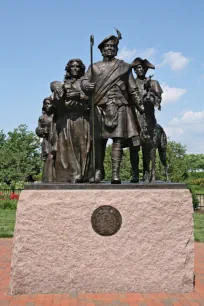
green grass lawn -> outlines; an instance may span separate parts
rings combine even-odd
[[[202,242],[204,242],[204,213],[200,214],[202,213],[194,213],[194,235],[195,241]]]
[[[12,237],[14,232],[14,230],[16,211],[13,209],[0,209],[0,237]],[[204,214],[198,213],[194,213],[194,233],[195,241],[204,242]]]
[[[13,237],[16,214],[16,211],[13,209],[0,209],[0,237]]]

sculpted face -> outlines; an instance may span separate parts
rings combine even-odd
[[[50,111],[52,106],[50,100],[45,100],[44,105],[44,109],[46,113]]]
[[[78,62],[77,61],[73,61],[70,66],[70,72],[73,77],[79,77],[80,73],[80,66]]]
[[[137,65],[135,68],[134,66],[134,70],[138,77],[145,77],[146,73],[148,69],[140,64],[141,65]]]
[[[110,59],[114,58],[117,54],[118,49],[116,43],[115,45],[115,41],[114,40],[110,40],[108,41],[104,44],[104,46],[102,50],[101,50],[103,57],[110,58]]]

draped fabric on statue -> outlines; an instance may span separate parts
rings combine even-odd
[[[72,89],[81,93],[81,99],[69,101],[66,106],[66,100],[62,100],[55,101],[58,111],[56,123],[57,141],[57,151],[55,169],[56,167],[56,180],[59,182],[68,182],[72,183],[77,182],[83,182],[88,181],[91,176],[91,141],[89,117],[88,105],[87,100],[83,99],[84,94],[82,92],[80,86],[80,80],[72,81],[67,79],[66,83],[71,85]]]
[[[136,108],[139,100],[139,96],[135,82],[133,78],[130,65],[121,60],[115,59],[112,61],[102,61],[94,64],[93,69],[94,81],[96,81],[96,87],[94,93],[94,102],[96,106],[95,111],[96,111],[95,128],[95,134],[96,138],[102,138],[106,139],[111,138],[116,138],[131,139],[135,146],[140,145],[139,133],[137,124],[131,106],[131,102]],[[90,67],[84,77],[82,77],[82,88],[86,93],[86,85],[91,79],[91,69]]]

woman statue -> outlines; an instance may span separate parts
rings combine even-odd
[[[51,82],[51,89],[53,93],[53,101],[54,105],[57,109],[56,127],[57,137],[57,151],[55,167],[56,171],[56,182],[63,182],[76,183],[88,181],[91,176],[91,151],[90,146],[91,142],[90,129],[89,116],[88,99],[83,92],[80,85],[81,81],[80,78],[84,75],[85,69],[83,62],[79,59],[71,59],[67,64],[65,69],[66,73],[64,80],[64,83],[56,82]]]
[[[39,118],[38,122],[38,126],[36,129],[36,133],[39,137],[43,138],[42,145],[42,156],[44,163],[43,176],[42,181],[45,182],[52,182],[56,180],[55,171],[55,167],[56,147],[54,133],[55,127],[54,129],[54,124],[53,119],[55,111],[54,107],[52,105],[52,101],[51,97],[50,97],[43,99],[43,103],[42,114]]]

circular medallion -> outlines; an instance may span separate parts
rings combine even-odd
[[[103,236],[109,236],[114,234],[120,229],[122,222],[122,218],[120,213],[117,209],[113,207],[108,205],[104,205],[97,208],[93,213],[91,218],[92,226],[95,232]]]

